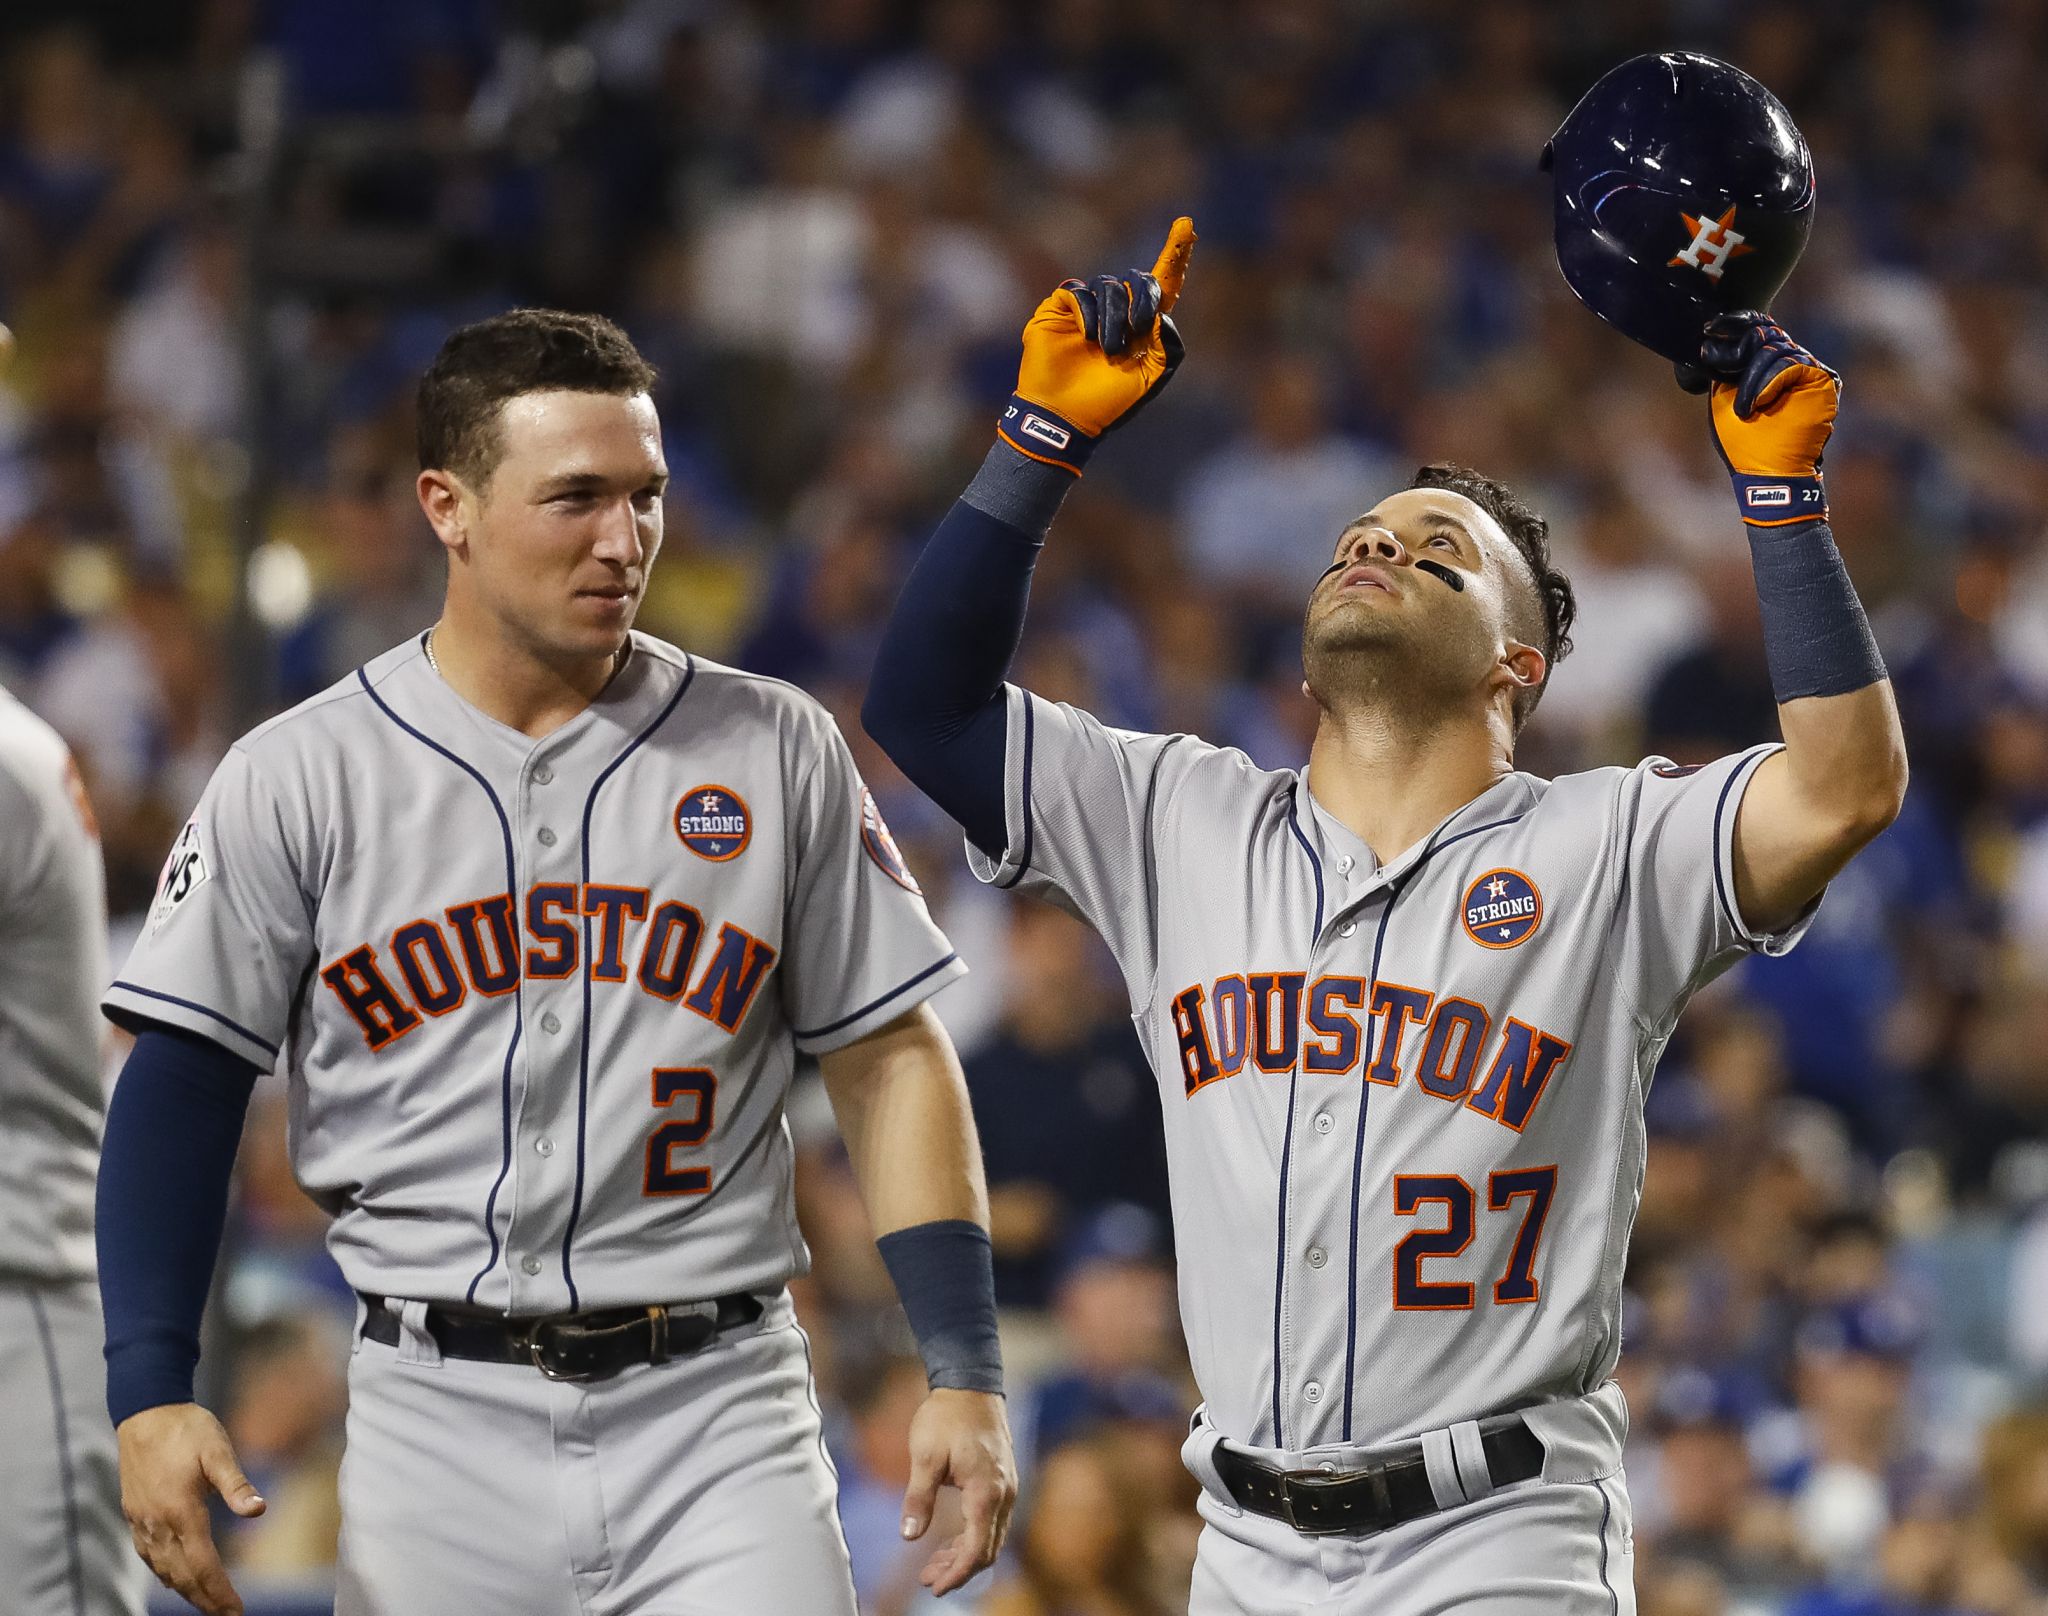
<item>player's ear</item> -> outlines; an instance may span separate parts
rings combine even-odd
[[[1501,655],[1496,665],[1496,675],[1498,682],[1516,691],[1541,687],[1547,675],[1547,659],[1541,650],[1509,638],[1504,643]]]
[[[467,509],[469,502],[466,488],[459,478],[445,469],[428,469],[420,472],[416,482],[416,494],[422,509],[438,540],[452,551],[466,546],[468,535]]]

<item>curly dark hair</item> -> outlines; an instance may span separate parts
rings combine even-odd
[[[506,400],[531,392],[558,390],[626,395],[652,390],[657,374],[617,325],[599,315],[523,307],[460,328],[450,335],[419,383],[416,402],[419,467],[450,471],[479,492],[486,486],[502,454],[499,413]]]
[[[1517,734],[1535,708],[1555,668],[1571,650],[1570,630],[1576,617],[1576,602],[1569,578],[1550,561],[1548,522],[1504,484],[1470,468],[1445,461],[1420,467],[1408,486],[1412,489],[1433,488],[1458,493],[1492,516],[1526,562],[1533,583],[1516,628],[1517,635],[1544,652],[1547,665],[1544,684],[1518,694],[1514,702],[1514,720]]]

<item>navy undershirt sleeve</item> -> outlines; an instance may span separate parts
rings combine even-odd
[[[1022,500],[1004,505],[1005,521],[982,507],[994,472],[985,472],[940,523],[907,580],[881,641],[862,714],[863,726],[913,783],[957,821],[977,848],[999,859],[1007,843],[1004,778],[1007,721],[1003,685],[1020,639],[1036,560],[1061,487],[1049,482],[1037,505]],[[1033,474],[1005,464],[999,468],[1007,493]],[[1073,481],[1067,472],[1035,467],[1037,474]],[[999,451],[1025,467],[1032,463],[999,445]]]
[[[99,1277],[105,1316],[109,1411],[116,1425],[145,1408],[192,1400],[200,1324],[222,1235],[234,1162],[257,1073],[255,1066],[201,1036],[154,1025],[140,1033],[112,1094],[102,1150],[96,1208]]]

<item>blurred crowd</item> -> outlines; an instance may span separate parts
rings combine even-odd
[[[1836,529],[1899,687],[1915,774],[1904,817],[1837,882],[1800,950],[1732,972],[1688,1013],[1651,1094],[1652,1161],[1629,1274],[1630,1474],[1644,1616],[2038,1616],[2048,1609],[2048,187],[2048,4],[2040,0],[1041,0],[201,0],[0,15],[0,312],[22,344],[0,394],[0,674],[77,749],[104,826],[118,958],[170,840],[232,736],[433,619],[441,565],[411,498],[410,384],[453,325],[519,301],[606,310],[662,369],[669,541],[640,625],[704,654],[798,681],[831,705],[973,976],[938,1001],[965,1055],[986,1146],[1026,1497],[1005,1563],[951,1604],[1000,1616],[1145,1616],[1183,1608],[1196,1521],[1175,1452],[1192,1397],[1178,1339],[1156,1098],[1106,961],[1070,920],[974,887],[952,831],[861,737],[854,715],[880,624],[911,555],[983,453],[1029,307],[1064,275],[1149,263],[1174,213],[1193,213],[1202,237],[1180,318],[1191,356],[1172,388],[1090,468],[1040,565],[1020,678],[1127,727],[1197,731],[1274,766],[1304,758],[1313,710],[1298,692],[1298,610],[1341,524],[1425,460],[1460,459],[1508,481],[1548,515],[1582,603],[1577,642],[1523,742],[1521,766],[1544,774],[1658,754],[1696,762],[1774,733],[1745,546],[1695,398],[1569,299],[1551,264],[1540,146],[1578,92],[1627,54],[1685,44],[1736,60],[1787,101],[1816,152],[1819,223],[1778,312],[1848,383],[1827,466]],[[286,1588],[330,1563],[349,1305],[283,1157],[280,1095],[261,1096],[245,1152],[214,1392],[271,1513],[233,1530],[242,1576]],[[802,1282],[864,1600],[891,1616],[924,1600],[895,1524],[920,1376],[814,1084],[792,1103],[814,1272]],[[233,611],[243,541],[257,543],[246,621]]]

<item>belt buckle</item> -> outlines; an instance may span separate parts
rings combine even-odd
[[[1280,1476],[1280,1519],[1307,1538],[1326,1538],[1344,1529],[1340,1523],[1327,1520],[1303,1520],[1295,1500],[1300,1498],[1300,1505],[1309,1505],[1318,1493],[1333,1493],[1353,1478],[1320,1471],[1281,1471]]]
[[[592,1371],[573,1371],[560,1367],[558,1363],[551,1360],[549,1348],[542,1333],[556,1323],[552,1320],[538,1319],[525,1331],[525,1344],[535,1367],[547,1380],[563,1383],[583,1383],[597,1378]]]
[[[1375,1505],[1383,1515],[1390,1513],[1391,1501],[1384,1475],[1376,1469],[1362,1472],[1336,1473],[1308,1469],[1282,1471],[1280,1478],[1279,1498],[1282,1518],[1299,1534],[1310,1536],[1337,1535],[1350,1529],[1343,1522],[1304,1520],[1297,1511],[1297,1495],[1304,1495],[1304,1502],[1312,1501],[1316,1494],[1334,1494],[1363,1479],[1371,1488]]]

